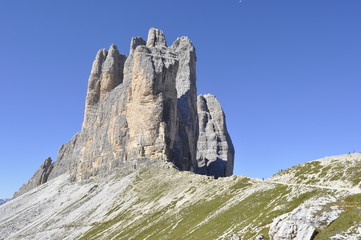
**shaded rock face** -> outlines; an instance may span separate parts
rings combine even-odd
[[[28,180],[28,182],[23,185],[22,186],[14,195],[14,197],[16,197],[34,188],[43,184],[48,181],[49,175],[50,175],[52,171],[54,166],[52,162],[52,160],[50,157],[46,159],[45,160],[38,170],[35,173],[32,178]]]
[[[225,116],[221,106],[215,95],[207,94],[198,96],[197,107],[198,107],[199,127],[199,137],[197,145],[198,150],[197,154],[198,170],[199,173],[217,177],[231,176],[233,174],[234,148],[226,127]]]
[[[174,164],[181,170],[190,170],[194,171],[197,167],[197,161],[196,157],[197,151],[197,144],[199,131],[198,130],[197,97],[196,80],[196,52],[194,47],[188,37],[180,37],[173,43],[172,48],[177,54],[179,61],[179,65],[176,79],[177,101],[178,120],[175,146],[172,157]],[[191,158],[191,161],[187,160]]]
[[[128,57],[120,53],[115,45],[111,46],[109,50],[101,49],[97,54],[93,63],[89,79],[82,130],[73,137],[71,141],[61,147],[52,171],[46,176],[49,180],[65,173],[69,173],[73,181],[91,179],[99,176],[103,176],[115,171],[124,172],[131,171],[139,166],[157,163],[171,162],[180,170],[198,171],[202,174],[213,175],[217,177],[231,175],[233,168],[233,154],[222,153],[229,150],[232,145],[226,130],[219,129],[215,132],[200,131],[199,126],[197,105],[196,72],[196,55],[194,46],[188,37],[180,37],[168,48],[163,31],[154,28],[150,28],[147,41],[139,37],[132,38],[130,45],[130,53]],[[217,156],[221,161],[226,163],[226,167],[222,166],[222,170],[215,170],[219,165],[213,167],[200,165],[198,161],[204,161],[203,155],[213,163],[213,155],[206,155],[204,145],[198,145],[203,148],[197,154],[197,147],[198,137],[201,132],[207,141],[217,134],[226,134],[229,138],[221,136],[215,140],[229,141],[228,145],[218,149]],[[217,125],[215,116],[213,123],[220,128],[224,126],[224,118],[218,117],[222,122]],[[217,109],[223,113],[218,102]],[[209,132],[213,136],[206,136]]]

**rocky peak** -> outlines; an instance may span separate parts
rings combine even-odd
[[[130,55],[131,55],[133,51],[138,47],[136,46],[144,45],[145,47],[146,43],[145,40],[143,38],[139,37],[134,37],[131,39],[130,50]]]
[[[107,93],[123,82],[123,70],[126,57],[125,55],[119,53],[116,45],[112,44],[109,49],[109,51],[105,50],[106,49],[99,50],[93,63],[88,83],[88,88],[86,100],[85,114],[83,126],[84,128],[87,124],[88,118],[93,112],[92,108],[95,105],[106,96]]]
[[[179,60],[179,66],[177,75],[176,84],[178,103],[178,113],[179,117],[178,124],[178,130],[177,128],[179,138],[176,139],[176,143],[177,148],[175,149],[173,159],[176,165],[179,165],[181,170],[183,165],[184,159],[177,157],[180,156],[185,156],[193,161],[187,162],[190,164],[184,169],[192,169],[194,172],[197,167],[197,160],[196,155],[197,153],[198,129],[197,99],[196,76],[196,52],[192,43],[188,37],[181,37],[176,39],[170,48],[176,53]]]
[[[197,102],[199,123],[199,137],[197,145],[198,150],[197,155],[199,172],[203,174],[210,175],[217,177],[230,176],[233,174],[233,170],[234,148],[226,126],[225,116],[221,105],[215,96],[210,94],[198,96]]]
[[[116,46],[117,45],[112,44],[108,52],[108,54],[103,64],[102,69],[101,89],[100,90],[100,99],[104,98],[105,95],[112,90],[121,83],[123,82],[123,70],[125,59],[126,61],[126,56],[122,54],[120,54]]]
[[[108,53],[102,66],[102,72],[115,72],[120,66],[118,61],[119,61],[120,54],[115,44],[112,44],[109,49]]]
[[[151,28],[148,33],[148,36],[146,45],[148,48],[153,47],[166,47],[167,45],[165,36],[163,32],[163,31],[160,30],[155,28]]]
[[[92,74],[96,75],[97,74],[101,74],[102,70],[102,66],[107,56],[108,52],[106,49],[102,49],[97,52],[97,53],[94,61],[92,66],[91,73]]]
[[[72,181],[97,178],[115,172],[128,172],[144,165],[148,166],[171,162],[177,169],[192,171],[217,177],[232,175],[234,150],[225,125],[224,115],[219,103],[214,97],[208,95],[198,99],[206,99],[209,111],[197,110],[196,65],[196,51],[188,37],[180,37],[168,48],[164,34],[160,29],[150,28],[147,43],[140,37],[131,38],[130,47],[130,53],[128,57],[120,53],[114,44],[110,46],[109,50],[101,49],[96,55],[89,78],[83,126],[81,131],[74,136],[71,141],[65,144],[60,148],[57,160],[52,166],[52,170],[41,182],[54,178],[65,173],[69,174]],[[21,189],[19,194],[30,189]],[[204,119],[207,119],[207,124],[203,124]],[[209,130],[213,127],[214,131]]]
[[[175,50],[174,51],[178,52],[186,50],[195,51],[195,49],[193,45],[191,40],[190,40],[188,36],[181,36],[183,37],[178,37],[173,43],[171,47]]]

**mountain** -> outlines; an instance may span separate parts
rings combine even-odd
[[[144,167],[130,173],[115,173],[91,181],[73,182],[64,174],[16,198],[0,207],[0,232],[4,239],[158,239],[201,239],[240,239],[278,239],[361,239],[361,195],[360,182],[355,183],[345,178],[338,178],[338,185],[334,184],[335,174],[323,175],[321,182],[304,182],[304,171],[310,167],[323,165],[323,169],[331,168],[347,159],[341,171],[360,176],[361,162],[361,153],[326,158],[290,168],[266,180],[237,176],[214,179],[213,177],[177,170],[169,163],[165,163],[161,166]],[[320,172],[311,170],[306,174],[311,179],[319,177]]]
[[[4,199],[0,199],[0,205],[1,205],[9,201],[11,199],[6,199],[8,198]]]
[[[181,37],[175,40],[172,45],[168,47],[163,31],[154,28],[150,28],[147,41],[139,37],[132,38],[130,45],[130,55],[126,56],[120,53],[115,45],[111,45],[109,50],[99,50],[93,63],[89,79],[82,130],[73,137],[71,141],[65,144],[60,148],[57,159],[53,164],[50,158],[46,159],[42,165],[28,182],[24,184],[14,196],[16,197],[42,184],[63,174],[69,174],[72,181],[79,181],[93,179],[108,175],[112,172],[128,172],[140,167],[171,162],[178,170],[185,170],[216,177],[215,178],[233,175],[234,148],[226,127],[225,117],[220,104],[214,95],[209,94],[196,96],[196,55],[194,46],[188,37]]]
[[[114,44],[109,50],[101,49],[96,55],[89,79],[82,130],[61,147],[56,162],[48,157],[29,181],[25,183],[8,203],[0,206],[0,239],[53,239],[83,239],[166,240],[170,239],[199,240],[209,239],[220,240],[271,239],[275,240],[352,239],[361,239],[361,153],[356,153],[319,159],[284,170],[265,180],[233,175],[234,148],[226,126],[226,119],[220,103],[214,95],[208,94],[196,96],[196,57],[194,45],[187,37],[180,37],[169,47],[162,31],[153,28],[149,30],[147,42],[138,36],[131,40],[129,57],[120,53]]]

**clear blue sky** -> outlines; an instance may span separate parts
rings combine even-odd
[[[114,42],[123,53],[128,54],[130,38],[139,35],[146,38],[149,27],[156,27],[164,30],[170,45],[178,36],[186,35],[191,38],[197,49],[198,93],[214,93],[223,105],[227,118],[228,128],[236,148],[235,173],[255,177],[268,177],[282,169],[318,158],[361,150],[361,13],[361,0],[355,0],[222,0],[184,0],[180,1],[140,0],[135,1],[103,0],[65,0],[59,1],[37,0],[15,0],[0,2],[0,67],[1,73],[0,116],[0,198],[9,197],[27,180],[48,156],[56,159],[57,151],[62,144],[68,141],[81,127],[88,78],[92,62],[98,49],[107,48]]]

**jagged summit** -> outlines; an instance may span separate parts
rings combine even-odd
[[[163,31],[155,28],[150,28],[146,42],[140,37],[131,38],[129,56],[120,53],[113,43],[108,50],[102,49],[97,52],[89,77],[82,130],[73,137],[71,141],[63,145],[60,149],[57,159],[46,172],[47,178],[41,183],[67,173],[72,181],[77,181],[97,178],[115,172],[123,173],[133,171],[141,166],[148,166],[171,162],[175,168],[213,176],[217,178],[232,175],[233,171],[234,151],[232,143],[226,128],[224,113],[217,99],[211,95],[199,96],[197,101],[196,74],[196,50],[188,37],[178,37],[169,48]],[[41,177],[44,171],[40,169],[19,191],[15,197],[37,186],[34,182]],[[197,110],[197,102],[208,107]]]
[[[167,47],[167,44],[165,36],[163,32],[163,31],[160,30],[155,28],[151,28],[148,33],[148,36],[146,45],[148,48],[155,47]]]

